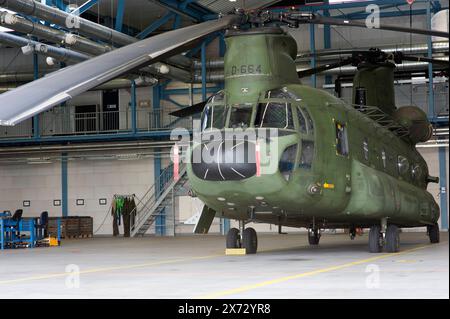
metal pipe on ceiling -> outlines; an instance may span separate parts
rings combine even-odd
[[[71,33],[67,33],[63,31],[48,27],[39,23],[28,20],[18,15],[4,11],[0,11],[0,25],[22,33],[33,35],[58,44],[65,44],[77,50],[94,55],[104,54],[112,49],[108,46],[102,45],[95,42]]]
[[[428,44],[413,44],[411,45],[385,46],[376,46],[381,50],[387,53],[400,52],[411,55],[423,55],[428,53]],[[342,59],[342,55],[349,55],[354,49],[341,49],[343,50],[333,49],[325,49],[323,50],[319,50],[314,53],[318,60],[324,60],[322,61],[334,60],[338,61],[338,60]],[[449,46],[449,42],[433,42],[433,53],[446,53],[448,56]],[[305,61],[309,61],[311,58],[311,51],[305,51],[297,53],[297,62]],[[368,50],[371,48],[360,48],[359,51],[364,50]],[[337,52],[334,54],[327,55],[331,52],[332,53]],[[339,51],[343,53],[337,53]]]
[[[112,45],[123,46],[137,41],[137,39],[123,33],[80,17],[72,15],[64,11],[54,8],[33,0],[0,0],[0,6],[29,16],[34,16],[38,18],[61,26],[65,28],[73,30],[87,36],[97,38],[106,41]]]
[[[0,6],[26,15],[30,15],[61,26],[70,29],[67,22],[70,21],[76,22],[76,28],[73,30],[81,34],[106,41],[112,45],[110,46],[123,46],[137,42],[139,40],[133,37],[80,17],[76,17],[68,13],[32,0],[18,0],[12,1],[4,0],[0,0]],[[167,63],[190,69],[192,65],[191,59],[182,55],[178,55],[166,59]],[[110,51],[110,47],[105,46]]]
[[[50,57],[69,64],[73,63],[77,63],[85,60],[90,57],[86,55],[72,50],[57,47],[45,44],[32,40],[28,39],[6,32],[0,32],[0,43],[2,43],[14,47],[20,47],[31,46],[34,52],[38,54]]]

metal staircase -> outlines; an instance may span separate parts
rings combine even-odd
[[[131,236],[134,237],[143,236],[154,223],[157,217],[162,215],[163,210],[167,207],[173,207],[174,203],[174,198],[178,191],[183,188],[187,180],[186,173],[186,165],[180,163],[179,172],[179,179],[174,181],[173,174],[173,164],[163,170],[160,176],[156,179],[154,184],[150,187],[143,197],[138,203],[136,208],[134,224],[132,220],[131,231]]]

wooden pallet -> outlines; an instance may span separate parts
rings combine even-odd
[[[69,216],[71,217],[64,217],[60,218],[60,234],[61,238],[68,238],[72,239],[87,238],[93,237],[93,218],[91,217]],[[49,234],[56,235],[57,233],[57,223],[58,218],[49,218],[48,229]]]

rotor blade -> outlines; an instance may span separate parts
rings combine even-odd
[[[339,19],[321,16],[316,14],[310,13],[292,12],[284,13],[282,18],[288,21],[294,21],[298,23],[308,23],[319,24],[332,25],[345,26],[367,28],[369,27],[365,23],[353,20],[343,19]],[[431,36],[450,38],[449,32],[447,32],[432,30],[412,28],[397,26],[380,24],[376,29],[386,30],[409,33],[417,34],[421,34]]]
[[[172,52],[212,33],[225,29],[235,23],[240,23],[241,16],[231,15],[217,20],[204,22],[199,24],[161,34],[129,45],[75,65],[50,74],[43,78],[22,86],[16,89],[0,95],[0,125],[10,126],[18,123],[99,85],[138,67],[150,64]]]
[[[449,67],[450,66],[449,61],[450,60],[444,60],[432,58],[424,57],[413,56],[407,55],[402,55],[402,59],[407,61],[422,62],[426,62],[438,65],[441,65]]]
[[[169,113],[170,115],[178,117],[188,117],[195,114],[200,113],[202,112],[207,102],[206,101],[182,109]]]
[[[341,61],[334,63],[330,64],[326,64],[318,67],[300,71],[298,72],[297,73],[299,77],[300,78],[313,75],[324,71],[341,67],[353,63],[353,58],[348,58]]]

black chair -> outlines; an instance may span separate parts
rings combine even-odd
[[[8,226],[6,230],[6,231],[10,233],[12,237],[11,239],[18,238],[20,238],[20,233],[19,224],[22,219],[23,211],[22,209],[17,209],[19,210],[16,210],[11,219],[11,221]]]
[[[38,237],[39,239],[48,237],[48,220],[49,218],[48,213],[49,212],[45,211],[43,212],[42,212],[39,219],[39,223],[35,226],[37,231]]]
[[[22,219],[23,211],[22,209],[17,209],[19,210],[16,210],[11,219],[14,221],[18,223]]]

